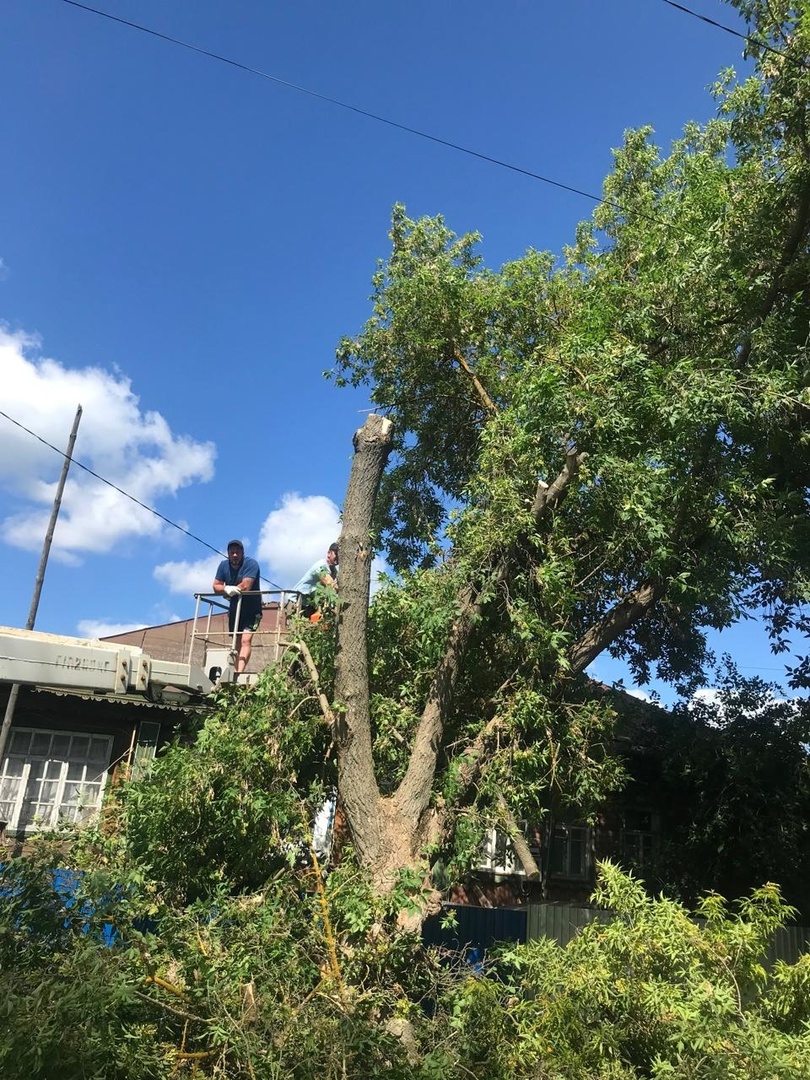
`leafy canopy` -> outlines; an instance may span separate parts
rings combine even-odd
[[[625,657],[642,680],[655,664],[662,679],[687,681],[706,661],[703,627],[724,627],[751,606],[767,606],[777,635],[799,618],[808,590],[808,208],[810,204],[808,28],[798,5],[739,4],[755,22],[758,37],[776,42],[785,59],[757,47],[758,73],[739,84],[728,71],[715,88],[718,116],[703,126],[691,123],[666,156],[652,141],[649,128],[628,132],[604,186],[604,201],[560,258],[533,250],[495,272],[483,264],[477,234],[455,237],[441,216],[412,221],[401,206],[394,207],[390,256],[374,275],[373,312],[362,333],[341,343],[335,373],[338,381],[369,385],[373,402],[395,421],[396,449],[379,501],[379,535],[394,569],[432,565],[450,549],[469,575],[481,576],[510,545],[519,549],[510,572],[511,623],[521,633],[544,636],[560,655],[640,583],[653,583],[660,598],[653,611],[608,646]],[[572,447],[587,456],[561,507],[539,524],[532,512],[538,480],[551,485]]]

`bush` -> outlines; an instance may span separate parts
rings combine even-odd
[[[649,899],[640,883],[605,862],[595,899],[617,915],[610,923],[591,923],[564,950],[546,939],[504,952],[499,969],[505,988],[501,1003],[514,1022],[509,1076],[593,1080],[635,1080],[642,1077],[687,1080],[796,1080],[810,1077],[810,1036],[807,998],[810,956],[792,966],[780,964],[769,974],[760,962],[773,933],[792,913],[773,884],[762,887],[730,914],[723,899],[712,894],[700,904],[701,924],[694,921],[683,906],[667,899]]]

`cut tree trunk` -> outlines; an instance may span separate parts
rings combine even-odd
[[[431,795],[442,736],[474,623],[484,604],[480,583],[468,583],[458,596],[458,609],[444,655],[435,673],[415,737],[406,774],[394,796],[382,797],[376,777],[373,756],[368,667],[367,630],[371,566],[374,552],[371,537],[375,502],[382,474],[392,446],[392,423],[373,413],[354,435],[354,457],[345,501],[340,545],[340,569],[335,668],[334,726],[340,797],[355,850],[377,893],[385,896],[396,886],[404,869],[425,871],[425,889],[419,909],[403,913],[402,924],[416,926],[434,906],[438,896],[431,891],[423,851],[438,840],[443,826],[439,813],[431,807]],[[630,594],[572,649],[571,670],[580,672],[597,653],[650,610],[660,595],[658,586],[647,584]],[[539,485],[532,510],[537,521],[558,507],[586,455],[571,449],[565,465],[552,485]],[[539,869],[510,814],[510,832],[528,876],[539,877]],[[511,563],[508,552],[489,572],[489,585],[503,579]]]
[[[339,794],[354,845],[361,865],[369,872],[375,890],[384,896],[396,885],[404,868],[413,869],[421,865],[423,847],[432,838],[436,818],[429,812],[409,817],[395,799],[381,796],[373,763],[367,653],[367,623],[373,550],[371,536],[374,504],[383,470],[391,448],[391,422],[372,414],[354,437],[355,452],[344,506],[342,531],[339,543],[340,565],[334,708]],[[431,907],[429,897],[424,907]]]
[[[338,767],[338,787],[355,847],[362,864],[372,870],[378,862],[383,841],[379,808],[381,798],[374,771],[372,751],[367,648],[367,624],[372,557],[371,530],[375,500],[383,470],[391,449],[392,424],[385,418],[372,414],[354,436],[354,457],[344,506],[342,531],[339,543],[340,567],[335,670],[335,737]]]

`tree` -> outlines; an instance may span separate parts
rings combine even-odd
[[[358,433],[345,509],[336,633],[306,630],[287,671],[266,672],[257,690],[226,689],[190,746],[179,743],[158,758],[150,778],[123,787],[107,818],[67,854],[60,846],[0,867],[0,1010],[9,1022],[0,1033],[4,1076],[137,1077],[405,1077],[741,1078],[806,1078],[808,957],[767,977],[758,960],[769,934],[790,915],[774,886],[765,886],[730,918],[719,896],[702,902],[707,928],[699,930],[676,903],[646,899],[639,885],[605,865],[598,898],[620,914],[608,928],[594,925],[563,951],[547,941],[506,954],[495,981],[446,969],[410,935],[384,932],[395,914],[414,925],[429,908],[438,860],[451,876],[473,860],[485,825],[496,821],[510,833],[529,873],[536,870],[517,823],[562,803],[585,812],[623,779],[610,751],[613,711],[583,675],[604,649],[625,657],[642,679],[650,670],[689,689],[707,658],[704,628],[723,626],[748,607],[767,605],[777,646],[801,629],[808,584],[808,283],[810,27],[801,7],[784,0],[736,0],[752,27],[757,75],[737,86],[729,75],[718,88],[719,116],[661,155],[645,131],[629,133],[605,184],[605,201],[560,260],[535,251],[493,273],[482,265],[475,236],[455,238],[440,218],[412,221],[395,209],[391,257],[374,278],[374,312],[363,332],[339,349],[337,379],[368,384],[379,412]],[[335,779],[354,846],[325,880],[309,833],[312,816]],[[370,557],[379,542],[399,574],[368,604]],[[56,852],[78,872],[69,897],[53,889]]]
[[[592,701],[582,673],[602,651],[623,657],[642,681],[652,671],[684,688],[696,685],[708,656],[704,630],[724,627],[749,608],[766,606],[777,645],[802,622],[808,591],[808,383],[810,171],[807,113],[810,96],[810,27],[798,4],[737,2],[751,26],[756,75],[738,84],[728,72],[715,89],[719,115],[703,127],[691,123],[666,157],[652,144],[649,129],[628,133],[605,183],[604,201],[560,259],[534,250],[495,273],[483,267],[475,235],[455,237],[439,217],[411,221],[400,206],[394,210],[391,256],[374,276],[373,314],[361,333],[338,349],[337,381],[367,385],[379,410],[355,436],[356,455],[346,500],[335,665],[336,741],[340,792],[359,859],[383,893],[407,871],[423,872],[440,851],[451,866],[471,857],[484,820],[498,820],[518,839],[517,819],[534,815],[555,798],[586,808],[619,780],[604,748],[610,710]],[[401,577],[376,600],[367,626],[368,576],[375,535]]]
[[[788,902],[799,911],[802,923],[810,917],[807,869],[810,856],[810,715],[807,701],[782,699],[777,688],[757,678],[743,679],[731,664],[717,676],[715,696],[693,699],[670,712],[652,717],[641,714],[634,724],[625,725],[626,768],[631,777],[626,796],[657,807],[661,822],[662,849],[640,869],[649,887],[693,904],[708,890],[738,897],[765,881],[778,881]]]
[[[732,913],[720,895],[705,896],[697,909],[703,925],[697,925],[686,909],[668,899],[647,897],[639,883],[604,863],[594,899],[614,914],[608,924],[591,923],[562,950],[548,939],[529,943],[504,956],[505,980],[512,998],[472,1017],[465,1033],[473,1047],[476,1023],[486,1022],[485,1037],[477,1042],[492,1064],[486,1076],[634,1080],[641,1077],[754,1080],[766,1076],[788,1080],[803,1080],[807,1075],[807,1006],[803,987],[809,974],[807,955],[794,966],[778,964],[770,974],[761,967],[762,955],[776,928],[791,915],[773,884],[757,890]],[[470,996],[482,999],[486,992],[470,986]]]

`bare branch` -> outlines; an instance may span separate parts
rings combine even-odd
[[[537,522],[548,511],[554,511],[563,498],[570,484],[576,476],[581,466],[587,458],[587,452],[579,452],[574,448],[567,453],[566,462],[558,476],[550,486],[541,481],[538,483],[532,509],[532,514]]]
[[[461,756],[461,764],[458,769],[457,778],[458,785],[456,802],[460,801],[481,774],[484,755],[495,737],[502,729],[503,723],[501,716],[495,716],[483,727],[468,748]]]
[[[540,870],[514,815],[510,809],[504,797],[499,793],[496,798],[496,804],[498,808],[499,818],[505,829],[514,849],[529,880],[540,880],[541,875]]]
[[[205,1024],[206,1020],[204,1018],[169,1004],[153,996],[144,993],[138,990],[133,990],[134,995],[146,1002],[159,1008],[170,1012],[184,1019]]]
[[[572,674],[580,674],[601,652],[615,641],[632,625],[644,617],[663,594],[664,590],[662,585],[656,582],[643,584],[629,593],[608,612],[604,617],[592,626],[572,648],[568,655],[569,669]]]
[[[288,643],[288,648],[297,651],[303,658],[315,690],[321,708],[322,714],[334,731],[335,718],[328,701],[320,686],[319,672],[306,643],[299,641]]]
[[[477,375],[471,368],[456,343],[451,345],[453,357],[471,380],[486,412],[491,416],[496,415],[498,411],[497,407],[487,392]]]

